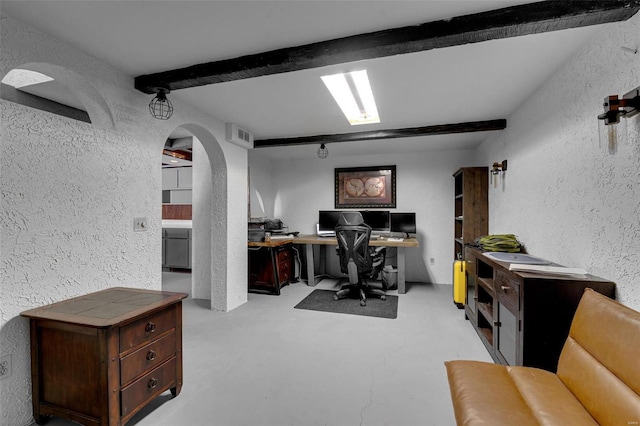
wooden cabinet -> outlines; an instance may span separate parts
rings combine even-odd
[[[192,189],[192,167],[171,167],[162,169],[162,190]]]
[[[192,167],[174,167],[172,168],[162,168],[162,175],[163,203],[178,204],[191,204],[193,196],[192,192],[193,182],[193,176]]]
[[[38,424],[44,424],[52,416],[63,417],[85,425],[124,425],[136,413],[156,397],[168,389],[177,397],[182,387],[182,301],[188,294],[126,288],[113,288],[23,312],[21,315],[30,319],[32,394],[34,418]]]
[[[192,189],[193,185],[192,179],[193,179],[193,167],[182,167],[178,169],[178,188],[183,189]]]
[[[294,274],[293,252],[292,243],[289,241],[274,241],[270,242],[249,242],[249,272],[248,292],[267,292],[279,295],[282,287],[290,283]]]
[[[172,168],[162,168],[162,190],[173,190],[178,189],[178,168]]]
[[[555,373],[560,353],[568,334],[573,316],[585,288],[591,288],[611,298],[615,298],[615,283],[590,275],[585,278],[554,276],[522,272],[509,271],[509,263],[496,261],[485,256],[477,248],[465,247],[465,255],[467,286],[467,303],[465,307],[465,314],[496,363],[508,365],[521,365],[542,368]]]
[[[167,268],[190,269],[192,264],[191,259],[191,229],[175,228],[167,228],[163,229],[162,252],[162,267]]]
[[[461,259],[464,255],[464,244],[470,243],[479,236],[488,234],[488,167],[466,167],[460,169],[453,174],[454,178],[455,195],[454,208],[454,259]]]

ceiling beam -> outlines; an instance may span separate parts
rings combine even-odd
[[[161,87],[173,90],[320,67],[362,60],[461,45],[486,41],[626,20],[640,10],[640,0],[602,0],[562,1],[543,1],[515,6],[416,25],[379,31],[255,54],[224,60],[216,61],[135,77],[135,88],[145,93],[155,93],[154,88]]]
[[[254,148],[258,148],[282,146],[291,146],[312,144],[346,142],[412,137],[475,132],[502,130],[506,128],[506,119],[498,119],[494,120],[438,125],[396,129],[378,130],[341,134],[319,135],[288,138],[282,138],[254,140]]]

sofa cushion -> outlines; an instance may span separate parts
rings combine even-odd
[[[516,424],[520,426],[538,425],[531,411],[520,394],[515,384],[511,379],[508,371],[505,366],[475,361],[450,361],[445,363],[447,372],[457,425],[499,425]]]
[[[640,313],[624,306],[591,290],[587,290],[584,294],[573,319],[569,335],[560,357],[558,367],[558,376],[600,424],[640,425]]]
[[[597,423],[556,375],[545,370],[528,367],[506,367],[518,390],[536,419],[542,425],[576,425],[587,426],[592,425],[597,426]]]
[[[574,396],[554,374],[541,369],[526,367],[512,367],[477,361],[450,361],[445,363],[447,371],[457,425],[534,425],[565,426],[571,424],[588,426],[597,424]]]

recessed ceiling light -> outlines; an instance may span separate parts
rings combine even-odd
[[[2,80],[2,83],[9,85],[17,89],[23,87],[42,83],[53,80],[53,78],[35,71],[20,69],[15,68],[8,72]]]
[[[380,123],[380,120],[366,70],[323,76],[321,77],[324,83],[342,110],[351,125]]]

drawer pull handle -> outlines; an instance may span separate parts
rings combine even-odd
[[[150,350],[147,355],[147,360],[152,361],[156,358],[156,352],[152,350]]]
[[[151,389],[155,388],[157,386],[158,382],[159,381],[155,378],[151,378],[148,382],[148,388]]]
[[[150,333],[151,333],[155,332],[156,328],[156,325],[152,322],[148,322],[145,328],[145,332],[146,331]]]
[[[512,289],[508,286],[503,286],[505,285],[501,286],[502,291],[507,292],[505,291]]]

